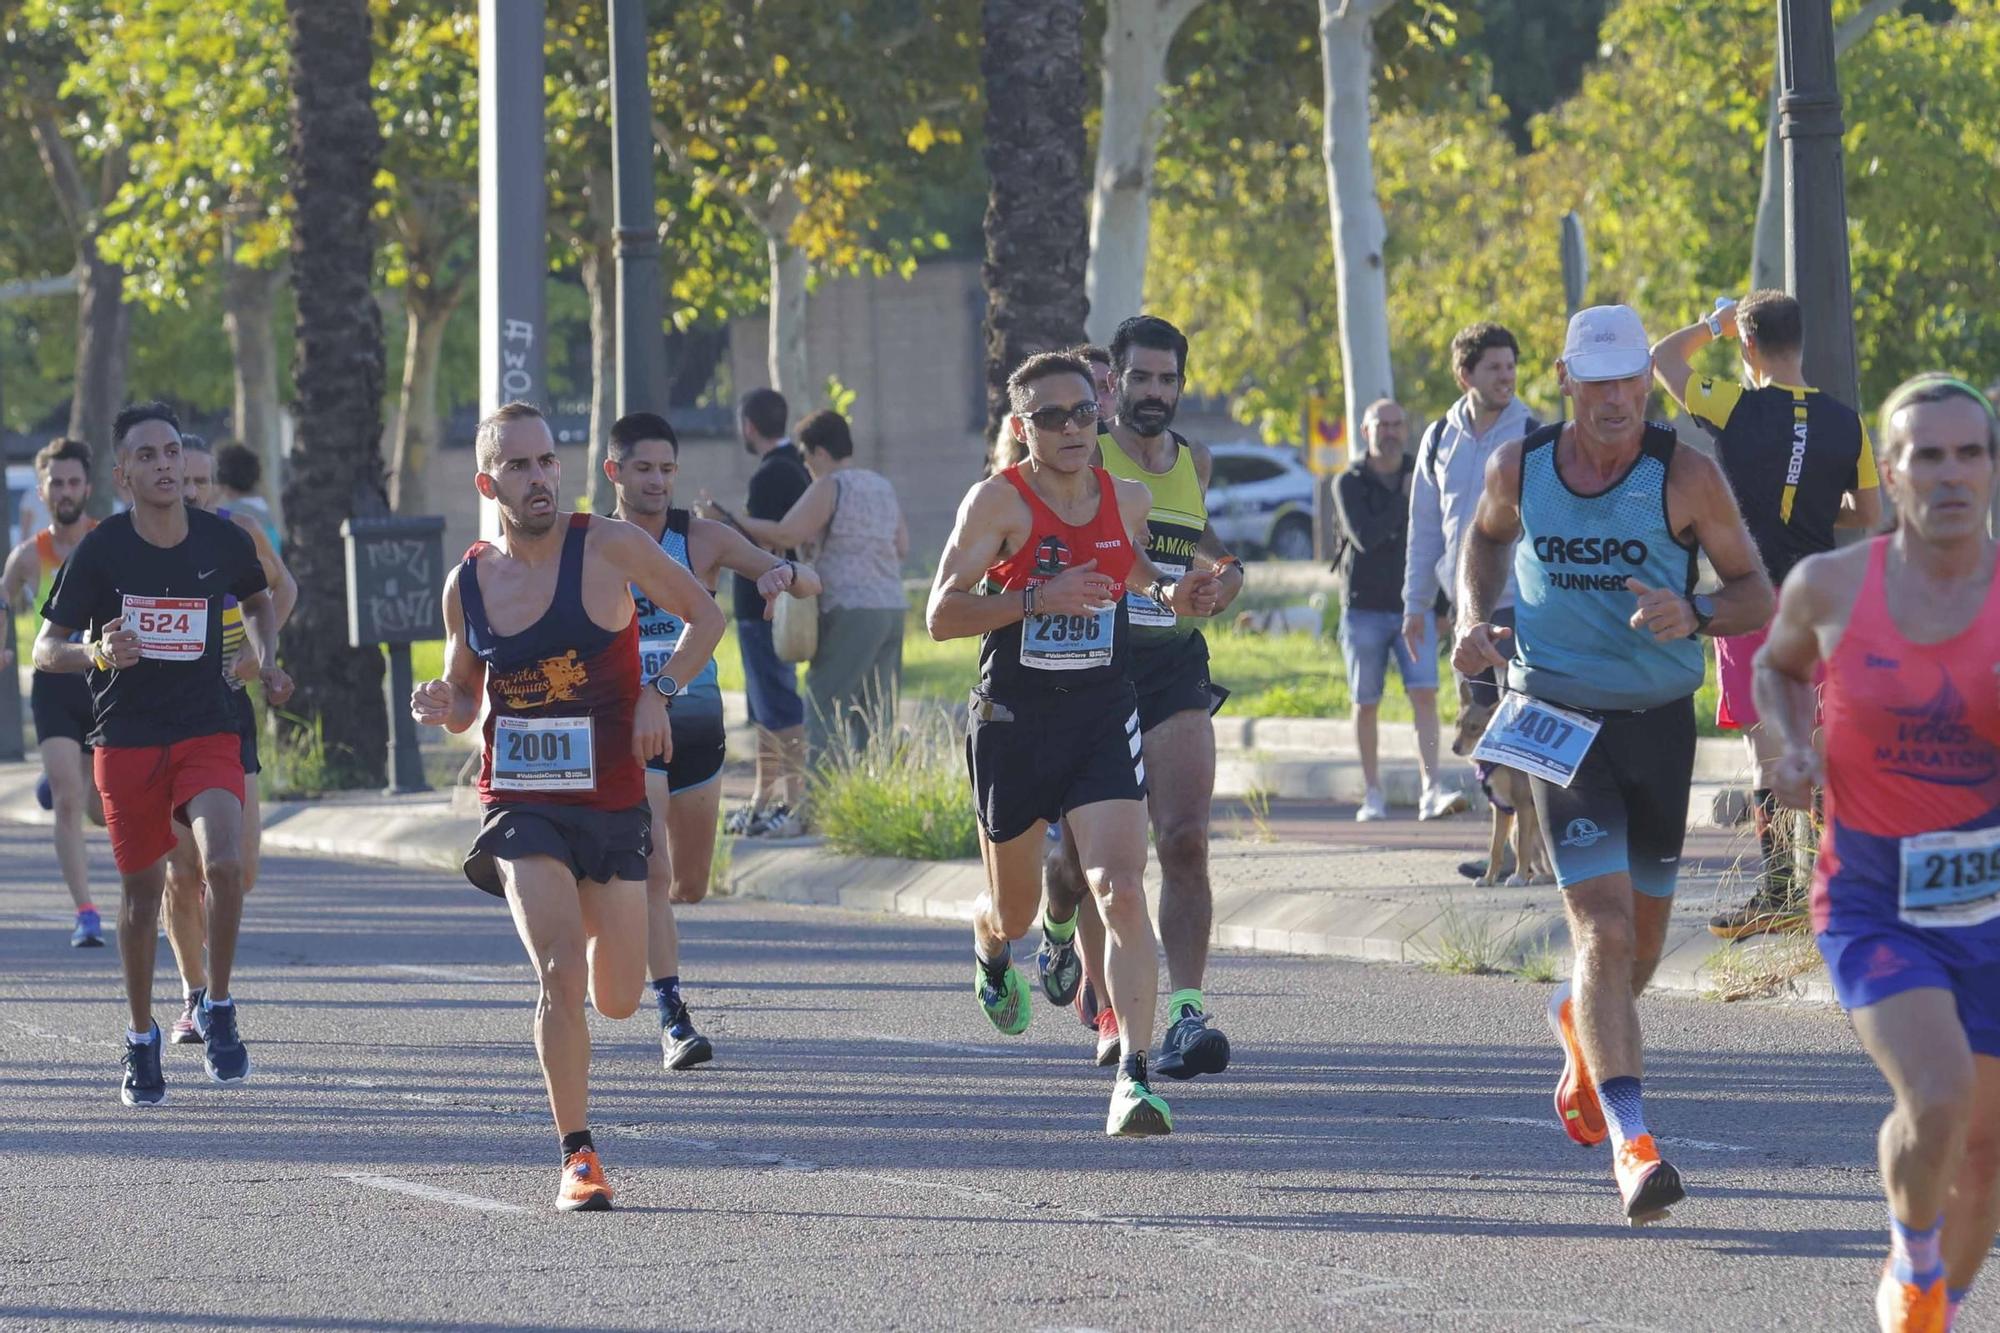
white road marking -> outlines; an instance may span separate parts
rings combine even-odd
[[[520,1205],[386,1176],[356,1173],[344,1173],[342,1178],[363,1186],[477,1211],[511,1213],[527,1213],[528,1209]]]
[[[1405,1116],[1399,1118],[1459,1123],[1484,1123],[1555,1130],[1559,1128],[1551,1118],[1538,1118],[1482,1115],[1458,1117],[1452,1116]],[[1747,1153],[1763,1151],[1754,1147],[1690,1138],[1656,1135],[1656,1142],[1664,1145],[1706,1152]]]
[[[490,983],[514,979],[506,976],[497,976],[491,973],[478,973],[466,970],[417,965],[381,964],[381,970],[417,976],[434,977],[448,980]]]

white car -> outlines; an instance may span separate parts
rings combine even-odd
[[[1264,555],[1281,560],[1311,560],[1314,556],[1313,523],[1313,477],[1292,448],[1250,442],[1211,445],[1212,468],[1207,503],[1210,521],[1228,549],[1246,556]]]

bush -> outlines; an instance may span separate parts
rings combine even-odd
[[[838,727],[830,729],[830,751],[819,760],[809,779],[812,821],[833,848],[852,854],[938,861],[968,858],[978,854],[977,831],[958,727],[944,707],[926,708],[911,726],[878,725],[891,709],[872,709],[874,720],[866,745],[856,750]]]

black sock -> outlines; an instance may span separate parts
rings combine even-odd
[[[985,973],[988,984],[997,991],[1004,988],[1006,974],[1011,961],[1011,945],[1004,942],[996,958],[989,959],[978,955],[975,948],[975,956]]]
[[[586,1129],[562,1136],[561,1152],[565,1162],[571,1154],[581,1151],[594,1151],[594,1144],[590,1132]]]
[[[1120,1074],[1136,1082],[1145,1083],[1147,1079],[1146,1054],[1143,1050],[1123,1055],[1119,1066]]]
[[[1788,905],[1793,897],[1795,876],[1789,837],[1785,837],[1785,824],[1791,813],[1780,808],[1772,790],[1764,787],[1752,790],[1762,865],[1758,897],[1774,905]]]

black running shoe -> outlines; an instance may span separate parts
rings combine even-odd
[[[1074,1001],[1083,980],[1082,959],[1077,949],[1074,933],[1069,940],[1057,941],[1045,932],[1036,956],[1041,988],[1051,1004],[1058,1006],[1069,1005]]]
[[[127,1106],[150,1107],[162,1104],[167,1097],[161,1066],[161,1034],[155,1023],[151,1028],[151,1041],[136,1043],[127,1038],[123,1059],[125,1072],[121,1089],[121,1101]]]
[[[232,1002],[220,1006],[210,1005],[204,1009],[206,1033],[205,1067],[209,1078],[216,1083],[231,1084],[244,1081],[251,1074],[251,1062],[246,1047],[239,1036],[237,1006]]]
[[[1154,1070],[1160,1075],[1179,1080],[1186,1080],[1202,1074],[1219,1074],[1227,1068],[1231,1051],[1227,1037],[1218,1029],[1209,1026],[1210,1018],[1199,1010],[1189,1010],[1169,1027],[1161,1042],[1161,1053]]]
[[[684,1003],[670,1015],[660,1031],[664,1068],[673,1071],[685,1070],[710,1061],[713,1057],[712,1042],[694,1028]],[[684,1035],[675,1036],[676,1028],[683,1030]]]

